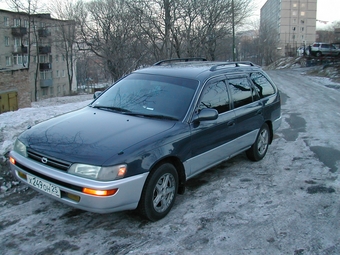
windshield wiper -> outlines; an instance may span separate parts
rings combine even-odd
[[[139,113],[130,112],[126,113],[129,115],[138,116],[144,117],[151,118],[163,119],[174,120],[178,121],[178,119],[174,117],[166,115],[152,114],[147,114]]]
[[[95,105],[91,107],[105,110],[109,110],[123,113],[128,113],[131,111],[123,108],[110,106]]]

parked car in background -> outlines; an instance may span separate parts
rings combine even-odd
[[[301,46],[297,48],[297,56],[311,55],[310,54],[308,46]]]
[[[210,62],[203,59],[175,59],[161,61],[150,67],[138,70],[123,78],[95,98],[93,102],[83,109],[53,118],[30,128],[19,136],[10,155],[12,173],[20,180],[41,193],[68,205],[92,212],[105,213],[136,209],[149,220],[154,221],[165,217],[172,207],[177,194],[184,192],[186,180],[244,151],[250,160],[257,161],[263,158],[281,122],[280,92],[270,78],[260,67],[248,62]]]
[[[312,55],[319,57],[323,55],[328,55],[326,56],[333,55],[340,55],[340,49],[336,48],[333,44],[316,42],[311,46],[311,51]]]

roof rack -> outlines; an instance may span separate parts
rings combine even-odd
[[[216,71],[218,67],[223,66],[234,65],[234,67],[240,67],[240,65],[245,65],[254,66],[258,66],[253,63],[249,61],[241,61],[239,62],[227,62],[215,65],[210,68],[210,71]]]
[[[154,66],[158,66],[163,64],[166,63],[177,62],[181,62],[198,61],[207,61],[207,59],[206,58],[198,57],[194,57],[190,58],[180,58],[170,59],[162,60],[154,64]]]

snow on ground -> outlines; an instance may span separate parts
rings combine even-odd
[[[32,107],[28,108],[23,108],[16,111],[8,112],[0,114],[0,160],[3,159],[7,152],[11,150],[15,141],[19,134],[29,127],[43,121],[59,115],[65,113],[82,108],[91,102],[93,98],[93,94],[87,94],[89,95],[84,95],[61,97],[52,98],[32,103]]]

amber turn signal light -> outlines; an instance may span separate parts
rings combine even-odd
[[[115,194],[118,190],[119,189],[105,190],[98,190],[87,188],[83,188],[83,193],[97,196],[110,196]]]

